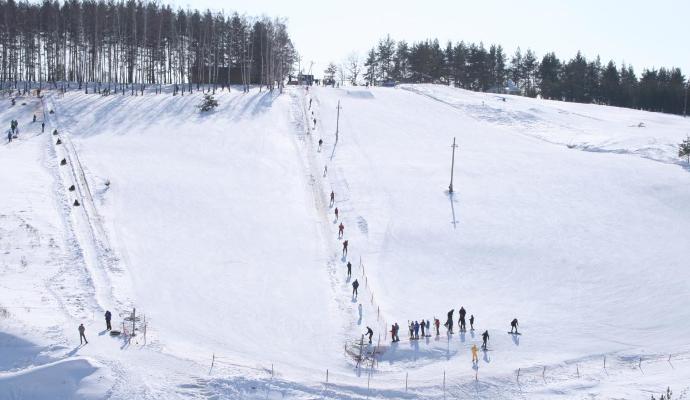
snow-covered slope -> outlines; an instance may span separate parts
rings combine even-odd
[[[0,329],[8,334],[0,352],[11,356],[0,372],[0,388],[64,371],[83,381],[81,392],[67,388],[61,396],[98,398],[106,390],[111,397],[177,398],[189,396],[229,398],[352,398],[377,397],[579,398],[589,395],[635,397],[670,385],[680,392],[690,377],[687,342],[690,326],[686,254],[690,246],[690,173],[675,157],[676,145],[690,130],[690,123],[679,117],[616,108],[482,94],[435,85],[413,85],[396,88],[288,88],[286,93],[226,91],[216,94],[221,107],[206,116],[196,110],[202,95],[98,96],[69,91],[63,98],[53,93],[0,112],[1,124],[17,117],[27,132],[16,143],[0,146],[0,167],[16,173],[2,175],[1,266]],[[462,305],[476,317],[475,332],[428,338],[408,341],[407,320],[441,318]],[[113,310],[117,325],[132,306],[147,317],[147,342],[124,343],[102,334],[105,308]],[[357,369],[347,351],[369,325],[382,354],[372,376]],[[473,370],[469,350],[486,328],[491,335],[490,347]],[[447,194],[452,137],[457,137],[454,195]],[[86,323],[90,345],[77,347],[76,325]],[[336,227],[342,220],[350,254],[343,257]],[[48,109],[46,134],[28,121]],[[399,322],[401,342],[390,345],[389,324]],[[522,337],[508,336],[510,319],[519,317]],[[642,356],[647,364],[644,381],[632,367]],[[351,279],[361,282],[358,299],[351,297]],[[673,353],[674,370],[658,361]],[[346,261],[353,263],[353,278],[346,277]],[[336,106],[342,105],[336,141]],[[515,381],[516,370],[523,371],[520,386]],[[83,199],[80,207],[71,206],[75,196]],[[54,128],[64,144],[55,145]],[[600,368],[605,353],[609,369]]]

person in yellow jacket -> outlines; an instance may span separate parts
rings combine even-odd
[[[474,363],[478,362],[478,349],[475,343],[473,345],[471,349],[472,355],[472,362]]]

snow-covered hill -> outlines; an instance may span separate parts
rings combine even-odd
[[[167,398],[188,397],[247,398],[418,398],[523,398],[644,397],[669,385],[680,394],[690,377],[687,251],[690,247],[690,172],[676,157],[676,146],[690,130],[690,123],[680,117],[617,108],[482,94],[434,85],[412,85],[395,88],[289,88],[285,93],[226,91],[216,94],[221,107],[206,115],[195,109],[202,95],[99,96],[73,92],[26,99],[0,112],[0,124],[19,119],[21,138],[0,148],[1,186],[0,253],[0,346],[1,360],[0,398],[46,398],[45,391],[21,392],[27,380],[74,382],[57,394],[63,398]],[[407,321],[440,319],[463,306],[476,317],[475,331],[408,340]],[[105,335],[101,313],[110,308],[118,325],[133,306],[146,317],[147,332],[128,343]],[[357,369],[351,354],[367,325],[374,329],[373,347],[380,353],[378,366]],[[486,329],[491,335],[489,349],[473,369],[469,349]],[[456,138],[454,194],[448,195],[452,137]],[[90,345],[78,347],[76,326],[86,324]],[[520,318],[521,337],[507,335],[512,318]],[[390,344],[391,323],[399,322],[401,342]],[[357,299],[350,296],[353,278],[362,283]],[[344,223],[345,237],[338,239],[337,224]],[[343,239],[350,242],[347,257],[341,253]],[[44,110],[47,132],[38,134]],[[353,277],[346,277],[346,262],[353,263]],[[338,100],[341,106],[337,137],[336,118]]]

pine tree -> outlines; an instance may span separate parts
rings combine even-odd
[[[214,109],[220,104],[218,102],[211,93],[206,93],[202,102],[197,106],[200,110],[202,112],[212,111]]]
[[[376,50],[373,47],[368,53],[367,58],[364,64],[366,69],[364,75],[365,81],[369,83],[372,87],[376,81],[377,69],[378,63]]]
[[[690,164],[690,136],[689,136],[680,144],[679,145],[679,153],[678,153],[680,158],[684,157],[688,158],[687,159],[688,164]]]

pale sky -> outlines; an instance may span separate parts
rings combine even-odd
[[[604,64],[611,58],[620,66],[623,61],[634,66],[639,78],[643,67],[680,66],[686,74],[690,73],[690,0],[656,0],[652,1],[630,0],[473,0],[399,1],[383,0],[315,1],[253,0],[234,3],[215,0],[173,0],[171,4],[184,7],[230,11],[255,15],[279,16],[287,18],[289,32],[297,49],[303,57],[302,66],[307,71],[310,61],[315,62],[313,73],[320,77],[329,61],[341,63],[351,51],[358,52],[363,59],[368,49],[387,34],[396,40],[404,39],[409,42],[437,37],[445,48],[446,40],[473,42],[483,41],[486,47],[492,43],[501,44],[508,55],[512,54],[519,45],[523,51],[531,47],[540,59],[547,51],[555,51],[560,60],[572,58],[580,49],[589,60],[599,54]]]

